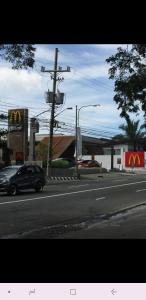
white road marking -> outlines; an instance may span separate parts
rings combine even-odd
[[[107,198],[105,197],[100,197],[102,198],[97,198],[96,201]]]
[[[142,189],[140,190],[136,190],[136,192],[138,192],[145,191],[146,189]]]
[[[97,188],[86,190],[76,191],[59,194],[50,195],[39,197],[26,199],[10,201],[5,202],[1,202],[0,205],[10,204],[24,202],[32,201],[41,199],[57,197],[63,196],[76,194],[80,193],[89,192],[95,191],[108,189],[120,187],[125,186],[133,185],[137,184],[146,183],[146,181],[139,181],[141,182],[127,183],[119,185],[110,186]]]

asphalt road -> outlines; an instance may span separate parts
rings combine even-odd
[[[123,214],[126,210],[146,202],[146,175],[125,176],[117,176],[101,178],[94,180],[83,180],[75,182],[70,181],[65,183],[51,184],[45,187],[44,193],[35,193],[32,191],[25,192],[15,196],[0,195],[0,239],[9,238],[77,238],[87,237],[89,236],[84,234],[84,228],[94,226],[95,231],[95,224],[101,220],[101,222],[105,221],[107,217],[121,213]],[[93,237],[101,237],[94,234]],[[118,234],[114,236],[117,238]]]

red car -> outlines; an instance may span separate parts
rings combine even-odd
[[[78,162],[78,166],[83,167],[101,167],[101,164],[95,160],[83,160]]]

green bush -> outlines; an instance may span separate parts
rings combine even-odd
[[[57,161],[52,161],[51,166],[54,168],[68,168],[70,165],[69,161],[65,160],[55,160]]]

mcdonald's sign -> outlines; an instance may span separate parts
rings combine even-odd
[[[132,168],[137,167],[135,168],[140,167],[144,167],[144,152],[125,152],[125,167],[130,167],[130,168],[134,167]]]
[[[9,113],[9,123],[12,124],[18,124],[22,123],[22,111],[18,110],[10,110]]]

